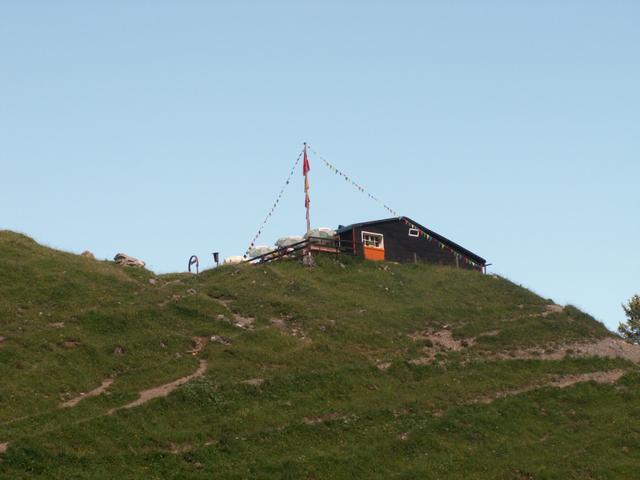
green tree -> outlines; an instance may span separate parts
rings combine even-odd
[[[625,323],[620,323],[618,330],[621,335],[633,343],[640,343],[640,295],[635,295],[628,301],[627,305],[623,304],[622,306],[625,312],[627,319]]]

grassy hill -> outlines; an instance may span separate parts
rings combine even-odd
[[[45,248],[23,235],[0,231],[0,453],[0,478],[119,479],[157,478],[426,479],[603,479],[638,478],[640,463],[640,381],[637,350],[613,337],[600,323],[573,307],[560,307],[504,279],[446,267],[370,263],[348,258],[321,257],[313,270],[288,261],[265,266],[222,267],[196,276],[177,274],[158,276],[145,270],[119,266]]]

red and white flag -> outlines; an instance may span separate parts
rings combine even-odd
[[[306,145],[304,150],[303,165],[303,176],[306,176],[310,170],[310,166],[307,154]]]
[[[309,189],[308,173],[310,170],[310,166],[307,154],[306,144],[304,149],[303,166],[303,174],[305,178],[305,183],[304,187],[305,195],[305,208],[309,208],[310,204]]]

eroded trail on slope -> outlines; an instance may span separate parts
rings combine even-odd
[[[633,344],[623,339],[611,336],[591,341],[582,341],[548,344],[535,347],[498,351],[483,350],[477,346],[479,338],[500,335],[500,330],[494,330],[482,333],[474,337],[455,337],[452,331],[448,327],[441,330],[427,330],[417,331],[406,335],[415,342],[429,342],[419,350],[421,354],[418,358],[409,359],[408,362],[415,365],[427,365],[435,363],[438,354],[453,352],[469,351],[475,355],[474,360],[499,360],[503,361],[516,360],[548,360],[559,361],[568,358],[580,358],[597,357],[614,359],[619,358],[635,363],[640,363],[640,345]]]
[[[94,389],[86,393],[83,393],[78,396],[71,399],[65,402],[60,405],[61,408],[67,408],[76,406],[81,400],[88,398],[97,396],[103,393],[111,386],[113,382],[113,378],[108,378],[103,381],[101,385]]]
[[[106,413],[110,414],[117,410],[124,408],[131,408],[154,398],[166,396],[177,387],[185,383],[191,379],[202,375],[206,369],[206,361],[202,360],[198,369],[192,374],[188,376],[182,377],[172,382],[140,392],[140,398],[136,401],[130,404],[110,410]],[[82,393],[74,398],[70,399],[59,405],[60,408],[66,408],[75,407],[78,403],[87,398],[99,396],[105,392],[114,382],[114,378],[107,378],[96,388],[86,393]],[[195,356],[202,352],[208,343],[208,337],[193,337],[193,348],[185,353]]]
[[[179,387],[196,378],[201,377],[205,373],[208,366],[207,360],[201,359],[197,370],[191,374],[177,379],[171,382],[149,389],[140,392],[138,399],[125,405],[114,408],[97,416],[110,415],[119,410],[133,408],[142,405],[155,398],[165,397]],[[89,392],[69,400],[58,407],[61,408],[68,408],[76,406],[83,399],[100,395],[110,387],[114,380],[110,378],[104,380],[100,386]],[[206,343],[202,338],[197,338],[194,350],[196,354],[203,350]],[[9,442],[0,442],[0,455],[5,453],[9,446]],[[93,419],[98,417],[90,417],[82,421]]]
[[[546,383],[526,386],[521,388],[512,390],[497,392],[493,394],[479,397],[475,399],[472,403],[476,403],[489,404],[496,400],[548,387],[558,388],[563,389],[580,383],[593,382],[600,384],[614,384],[624,375],[625,370],[616,370],[592,372],[588,373],[563,375],[556,377],[552,380]]]
[[[471,400],[458,405],[456,407],[469,405],[489,405],[496,401],[504,399],[509,397],[516,396],[545,388],[556,388],[561,389],[568,388],[583,383],[591,382],[602,385],[613,385],[624,376],[626,370],[617,369],[612,370],[590,372],[585,373],[561,375],[557,375],[544,382],[527,385],[513,389],[494,392],[487,394],[481,395]],[[449,409],[437,410],[432,413],[436,417],[441,417],[449,410],[455,407],[450,407]]]
[[[133,408],[141,405],[153,399],[167,396],[178,387],[194,379],[202,376],[205,372],[208,366],[207,360],[202,359],[198,368],[195,372],[187,376],[185,376],[171,382],[146,390],[140,392],[138,399],[123,406],[112,409],[106,413],[109,415],[119,410]]]

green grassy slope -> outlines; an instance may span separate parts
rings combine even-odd
[[[352,259],[319,258],[317,267],[309,270],[291,261],[265,266],[225,267],[194,276],[180,274],[157,277],[145,270],[122,267],[48,249],[23,236],[0,231],[0,399],[0,442],[8,445],[0,460],[0,478],[239,478],[339,479],[344,478],[563,478],[636,478],[640,462],[640,379],[636,364],[622,358],[545,356],[563,346],[597,342],[611,335],[601,324],[572,307],[550,311],[548,301],[504,279],[444,267],[368,263]],[[168,395],[135,408],[106,413],[137,399],[139,392],[193,373],[204,359],[208,370]],[[557,379],[617,371],[625,374],[614,383],[581,382],[559,389]],[[103,394],[84,399],[72,408],[60,408],[61,403],[96,388],[108,377],[114,382]],[[193,354],[194,338],[224,337],[230,345],[211,340]],[[439,349],[433,332],[444,332],[455,348]]]

